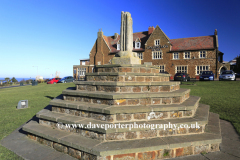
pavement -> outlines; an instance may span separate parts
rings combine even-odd
[[[31,140],[27,137],[25,132],[21,129],[23,125],[17,129],[9,135],[0,141],[1,145],[7,148],[15,153],[24,159],[29,160],[74,160],[76,159],[66,154],[64,154],[44,145],[38,143],[38,142]],[[220,150],[221,151],[208,153],[204,155],[196,155],[184,157],[169,159],[170,160],[240,160],[240,137],[235,130],[231,123],[223,120],[220,120],[222,140],[222,142],[220,145]]]

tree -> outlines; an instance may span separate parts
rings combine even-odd
[[[10,78],[8,77],[6,77],[5,80],[8,84],[10,82]]]
[[[16,78],[14,77],[10,80],[13,82],[18,82]]]

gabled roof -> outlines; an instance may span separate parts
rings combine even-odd
[[[177,51],[192,50],[209,49],[214,49],[214,36],[203,36],[201,37],[194,37],[186,38],[174,39],[170,39],[170,42],[172,45],[171,51]]]
[[[134,41],[138,38],[140,39],[141,43],[141,47],[142,48],[138,49],[133,48],[133,51],[138,51],[143,50],[145,49],[145,45],[144,45],[146,42],[149,36],[148,33],[148,31],[143,31],[145,32],[139,32],[133,33],[133,41]],[[110,49],[110,52],[117,52],[120,50],[117,50],[117,44],[120,39],[120,35],[115,39],[114,40],[114,36],[103,36],[104,39]]]

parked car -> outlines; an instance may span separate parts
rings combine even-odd
[[[186,73],[176,73],[174,77],[174,81],[190,81],[190,78],[188,74]]]
[[[239,78],[240,78],[240,72],[238,73],[236,73],[236,77]]]
[[[209,80],[210,81],[214,81],[214,75],[212,71],[203,71],[200,75],[199,81]]]
[[[74,82],[75,80],[72,76],[69,76],[65,77],[59,80],[57,83],[61,83]]]
[[[235,73],[231,70],[227,70],[223,71],[219,77],[219,81],[226,80],[232,80],[236,81],[236,77]]]
[[[49,80],[48,79],[47,84],[55,84],[62,78],[53,78]]]

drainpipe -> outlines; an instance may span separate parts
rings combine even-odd
[[[216,55],[216,65],[215,74],[215,78],[219,77],[218,76],[218,39],[217,30],[216,28],[214,33],[215,37],[215,41]]]

